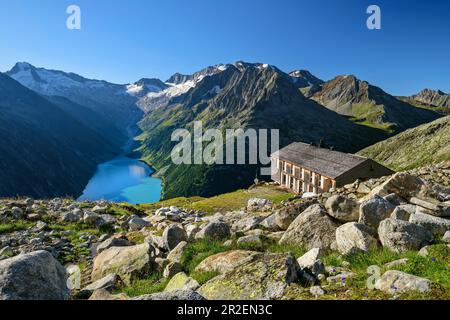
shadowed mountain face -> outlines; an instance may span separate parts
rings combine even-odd
[[[53,104],[79,122],[94,132],[116,150],[120,150],[125,142],[124,132],[113,125],[103,117],[103,116],[88,108],[80,105],[66,98],[57,96],[44,96],[44,98]]]
[[[388,94],[379,88],[371,85],[368,82],[362,81],[353,76],[340,76],[323,84],[315,87],[305,94],[312,99],[330,109],[338,113],[352,118],[355,122],[359,122],[368,125],[391,130],[395,132],[399,132],[437,119],[440,116],[432,111],[417,108]]]
[[[291,76],[272,66],[261,64],[238,63],[222,67],[220,71],[211,72],[185,93],[169,100],[166,106],[151,109],[141,122],[143,145],[142,150],[146,159],[160,169],[165,169],[165,197],[197,195],[209,196],[250,185],[255,177],[256,166],[228,166],[224,165],[206,166],[176,166],[171,164],[170,153],[175,144],[169,140],[174,129],[181,128],[192,128],[194,121],[202,121],[204,128],[231,128],[280,129],[281,147],[295,141],[300,141],[317,144],[321,140],[328,146],[344,151],[353,152],[387,137],[383,131],[354,124],[344,117],[303,96]]]
[[[372,158],[396,170],[404,170],[423,166],[444,161],[450,160],[450,115],[432,122],[406,131],[384,141],[378,143],[361,151],[361,155]]]
[[[23,86],[6,75],[0,73],[0,135],[2,139],[0,146],[0,196],[7,196],[23,195],[43,198],[70,195],[79,195],[95,170],[97,164],[113,157],[118,149],[107,138],[77,119],[76,115],[84,112],[80,110],[71,110],[70,104],[65,101],[61,102],[62,108]]]

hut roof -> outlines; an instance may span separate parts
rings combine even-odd
[[[340,152],[318,147],[303,143],[298,142],[290,144],[286,147],[281,149],[273,154],[273,156],[301,167],[320,174],[329,178],[335,179],[364,162],[370,160],[360,156]]]

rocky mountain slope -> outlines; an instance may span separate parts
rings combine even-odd
[[[450,114],[450,95],[438,90],[425,89],[417,94],[409,97],[400,97],[400,99],[416,106],[434,111],[445,114]]]
[[[71,106],[65,102],[61,104],[53,104],[36,93],[28,89],[6,75],[0,73],[0,132],[2,139],[0,146],[0,196],[6,196],[27,195],[45,198],[55,196],[77,195],[81,193],[85,185],[95,170],[97,164],[114,156],[118,147],[98,131],[92,129],[72,115],[84,112],[76,106],[76,111],[70,111]]]
[[[160,108],[165,108],[170,104],[172,100],[186,93],[193,88],[207,77],[224,71],[229,67],[226,65],[216,65],[204,69],[191,75],[185,75],[177,73],[172,76],[164,83],[166,87],[164,90],[157,91],[149,93],[140,99],[138,103],[139,107],[145,112],[150,112]]]
[[[356,122],[387,129],[395,132],[399,132],[436,119],[440,116],[432,111],[417,108],[388,94],[381,89],[372,85],[365,81],[360,80],[353,76],[339,76],[318,86],[309,89],[306,95],[317,102],[338,113],[352,118]]]
[[[417,94],[412,97],[414,100],[419,101],[425,104],[431,105],[439,107],[450,107],[450,96],[439,90],[424,89],[424,90]]]
[[[384,141],[378,143],[359,152],[363,156],[369,157],[395,170],[400,170],[414,168],[446,160],[450,160],[450,115],[430,123],[408,130]]]
[[[0,299],[24,299],[159,300],[252,300],[341,299],[345,300],[416,299],[448,300],[450,296],[450,272],[448,268],[450,252],[450,188],[405,173],[364,182],[358,181],[334,192],[307,199],[293,198],[280,202],[251,196],[286,192],[274,185],[267,184],[217,197],[213,215],[189,207],[199,199],[173,199],[169,208],[165,202],[150,206],[135,206],[102,202],[77,203],[67,199],[38,200],[28,199],[6,199],[0,201]],[[220,209],[226,199],[235,200],[243,195],[249,199],[233,210]],[[450,162],[439,164],[448,182],[450,178]],[[421,168],[433,176],[434,168]]]
[[[270,65],[238,62],[233,65],[211,67],[188,77],[174,76],[179,86],[186,85],[190,87],[186,92],[165,101],[164,106],[158,103],[147,105],[149,111],[139,125],[143,131],[142,139],[144,159],[165,173],[165,197],[198,195],[209,196],[233,190],[250,185],[254,178],[257,167],[215,165],[211,166],[200,166],[172,165],[170,154],[176,143],[169,141],[173,130],[179,128],[191,129],[195,121],[202,121],[204,128],[230,128],[280,129],[281,146],[294,141],[303,141],[317,144],[322,139],[327,146],[341,150],[351,152],[368,145],[372,142],[384,139],[387,135],[381,130],[357,125],[332,111],[303,96],[291,76]]]

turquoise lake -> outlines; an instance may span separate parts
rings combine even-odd
[[[98,165],[95,175],[92,177],[78,201],[83,201],[90,200],[94,201],[99,200],[106,200],[114,202],[127,202],[131,204],[142,204],[158,202],[160,200],[162,187],[161,180],[150,176],[154,171],[147,165],[141,161],[124,156],[121,156],[107,162]]]

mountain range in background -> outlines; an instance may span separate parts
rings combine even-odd
[[[447,94],[439,90],[425,89],[419,93],[410,97],[399,97],[399,99],[416,106],[422,108],[438,112],[444,114],[450,114],[450,94]]]
[[[258,166],[196,165],[173,165],[169,156],[175,143],[170,141],[173,130],[179,128],[192,128],[193,121],[203,121],[204,128],[231,128],[280,129],[281,147],[295,141],[318,143],[346,152],[355,152],[406,130],[435,121],[449,111],[449,96],[439,91],[425,90],[411,97],[395,97],[374,86],[353,76],[339,76],[326,82],[303,70],[286,73],[271,65],[238,61],[233,64],[224,64],[208,67],[191,75],[175,74],[166,81],[155,79],[142,79],[134,83],[122,85],[87,79],[73,73],[37,68],[27,63],[18,63],[0,79],[0,119],[5,139],[12,142],[0,145],[0,196],[26,195],[40,197],[50,197],[62,195],[79,195],[98,164],[122,152],[121,148],[138,125],[142,133],[138,136],[142,158],[158,170],[158,174],[164,178],[164,196],[168,198],[178,196],[210,196],[249,186],[253,182]],[[442,157],[450,157],[445,149]],[[377,159],[377,154],[370,154]]]
[[[311,88],[305,95],[322,105],[342,115],[349,117],[355,122],[391,131],[397,133],[416,126],[422,123],[434,120],[438,117],[433,111],[417,108],[388,94],[381,89],[372,85],[365,81],[360,80],[353,76],[339,76],[331,80],[320,85]]]

